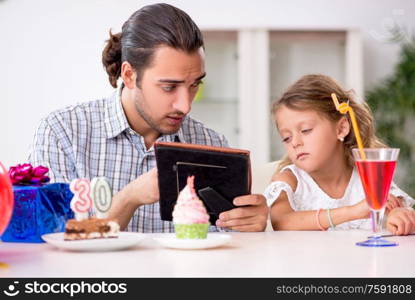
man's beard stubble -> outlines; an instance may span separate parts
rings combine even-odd
[[[146,113],[142,107],[139,102],[139,99],[135,99],[134,103],[136,111],[145,122],[154,130],[158,132],[162,135],[166,135],[175,133],[180,129],[181,125],[176,129],[168,130],[163,130],[160,125],[156,123],[150,115]],[[175,112],[173,115],[181,117],[183,116],[184,118],[184,114],[180,112]]]

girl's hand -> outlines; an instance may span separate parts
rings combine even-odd
[[[403,207],[404,205],[404,201],[402,197],[401,196],[397,197],[393,196],[394,195],[389,194],[385,210],[385,214],[389,214],[394,208]]]
[[[387,222],[386,227],[392,234],[397,235],[407,235],[415,231],[415,211],[410,209],[401,207],[398,207],[391,210],[387,218]]]
[[[353,211],[353,215],[354,215],[356,219],[365,219],[370,217],[370,209],[365,199],[356,204],[351,206],[351,207]]]

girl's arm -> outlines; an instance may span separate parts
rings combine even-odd
[[[415,202],[413,198],[403,191],[394,183],[392,183],[390,193],[385,212],[386,216],[385,217],[386,229],[395,235],[406,235],[415,232],[415,212],[412,207],[414,206]]]
[[[287,193],[284,190],[273,203],[270,210],[271,218],[271,222],[274,230],[319,230],[321,229],[317,221],[317,211],[294,211],[291,206],[288,199]],[[369,208],[364,200],[357,204],[334,209],[330,209],[330,213],[331,219],[334,225],[340,224],[345,222],[369,217]],[[275,175],[272,180],[284,182],[291,186],[292,190],[295,191],[297,184],[297,179],[289,170]],[[322,209],[318,215],[318,219],[321,226],[325,229],[329,228],[330,224],[326,209]]]
[[[405,192],[398,187],[393,181],[390,190],[390,194],[395,197],[400,199],[400,205],[396,206],[397,207],[401,206],[402,207],[413,207],[415,204],[415,200]],[[394,208],[396,207],[390,207],[390,210]]]
[[[415,231],[415,211],[411,208],[404,207],[393,208],[389,214],[386,221],[386,227],[392,234],[397,235],[406,235],[411,233]]]

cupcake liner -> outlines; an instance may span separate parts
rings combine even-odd
[[[207,224],[174,224],[175,229],[176,237],[180,239],[206,239],[209,226],[208,222]]]

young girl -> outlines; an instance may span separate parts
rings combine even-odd
[[[358,174],[355,168],[351,149],[358,147],[349,116],[338,112],[331,98],[332,93],[336,94],[340,103],[348,102],[355,112],[364,148],[378,148],[387,147],[375,136],[372,116],[367,104],[355,102],[351,92],[344,91],[332,78],[322,75],[306,75],[292,85],[272,107],[272,113],[287,154],[282,160],[270,184],[264,193],[270,206],[271,220],[274,230],[325,230],[330,228],[347,229],[371,229],[370,210],[366,203],[364,191]],[[411,207],[415,202],[412,198],[402,191],[393,183],[391,187],[386,210],[387,218],[387,229],[396,235],[405,235],[415,230],[415,213]]]

